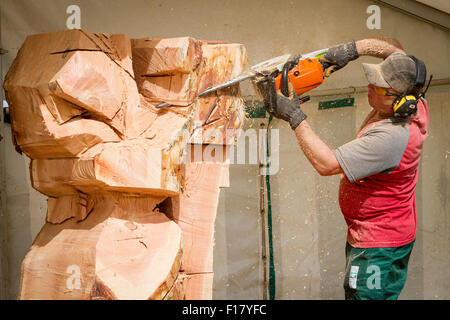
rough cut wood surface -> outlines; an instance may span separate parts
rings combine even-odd
[[[220,189],[229,186],[229,167],[226,147],[219,146],[210,149],[217,151],[221,149],[215,156],[207,160],[201,158],[194,162],[195,149],[201,146],[190,145],[187,149],[189,161],[185,166],[185,181],[183,193],[178,196],[170,198],[171,202],[168,210],[169,216],[180,226],[183,235],[182,239],[183,253],[181,264],[181,271],[186,277],[186,299],[195,300],[205,300],[212,299],[213,269],[214,227],[217,211]],[[208,147],[201,147],[202,155],[206,154]]]
[[[19,299],[89,299],[93,298],[116,299],[153,299],[164,298],[174,283],[180,266],[181,250],[181,229],[165,215],[153,209],[159,201],[149,198],[141,199],[117,196],[98,197],[94,199],[95,204],[87,219],[79,222],[72,218],[61,224],[46,223],[33,244],[22,265],[22,278]]]
[[[233,144],[236,142],[234,137],[236,133],[234,129],[241,128],[245,117],[244,109],[242,108],[243,102],[240,96],[239,84],[210,94],[202,97],[198,99],[199,107],[197,122],[198,120],[203,125],[195,130],[201,131],[202,143],[209,144]],[[248,69],[248,64],[246,52],[244,46],[240,44],[206,44],[202,47],[203,51],[203,60],[201,66],[201,75],[199,83],[199,92],[219,84],[236,77]]]
[[[220,188],[229,185],[227,156],[212,160],[201,153],[200,159],[190,163],[192,144],[197,144],[207,154],[212,145],[215,153],[235,143],[244,119],[245,112],[238,85],[198,98],[197,93],[249,70],[244,45],[182,37],[166,39],[158,38],[130,39],[124,34],[91,33],[83,30],[66,30],[27,37],[5,78],[4,87],[10,110],[13,140],[18,152],[23,152],[32,159],[30,166],[31,183],[36,190],[48,196],[47,221],[23,261],[19,299],[212,299],[214,225]],[[160,110],[154,106],[163,100],[176,106]]]
[[[214,275],[213,273],[202,273],[200,274],[192,274],[187,276],[186,285],[186,293],[185,300],[212,300],[213,279]]]
[[[194,101],[197,94],[198,86],[198,77],[200,73],[199,65],[202,59],[202,42],[188,37],[166,39],[154,38],[132,39],[133,66],[140,93],[147,97],[151,101],[156,103],[164,101],[177,105],[181,105],[185,106]]]
[[[223,167],[221,163],[198,162],[200,163],[186,163],[184,192],[180,195],[172,198],[172,217],[178,224],[183,232],[183,245],[182,270],[188,274],[197,273],[212,272],[214,224],[216,216]]]

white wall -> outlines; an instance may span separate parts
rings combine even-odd
[[[440,28],[388,8],[381,7],[381,30],[370,30],[366,28],[367,7],[374,3],[368,0],[302,0],[190,1],[98,0],[94,1],[44,0],[1,0],[0,5],[1,47],[10,52],[1,56],[3,78],[27,35],[66,29],[66,8],[72,4],[80,5],[82,28],[92,32],[125,33],[132,37],[158,36],[171,37],[188,35],[201,39],[217,39],[242,43],[247,47],[250,65],[280,54],[308,52],[350,40],[377,35],[388,35],[398,38],[408,52],[424,60],[435,79],[450,78],[450,34]],[[302,154],[292,133],[285,123],[275,120],[271,128],[280,128],[280,172],[271,178],[273,201],[273,231],[276,278],[276,298],[281,299],[343,299],[342,289],[346,227],[337,203],[338,177],[319,177]],[[450,270],[450,221],[448,204],[449,194],[449,136],[446,130],[449,122],[449,87],[432,88],[428,97],[431,111],[430,135],[425,144],[417,189],[418,213],[418,236],[411,260],[408,281],[401,298],[449,299]],[[216,228],[214,299],[262,298],[261,225],[259,210],[259,184],[258,167],[235,165],[230,169],[231,187],[222,191]],[[15,152],[11,142],[9,125],[1,123],[0,132],[4,138],[0,143],[1,203],[1,272],[3,287],[8,288],[8,298],[16,298],[20,263],[44,221],[46,206],[45,198],[29,187],[28,160]],[[356,107],[317,111],[318,102],[336,97],[317,98],[303,106],[313,128],[332,148],[351,140],[369,108],[364,93],[356,96]],[[318,90],[366,85],[360,62],[379,62],[373,58],[362,57],[328,79]],[[245,84],[243,93],[250,95],[254,92]],[[250,120],[246,126],[257,125],[259,120]]]

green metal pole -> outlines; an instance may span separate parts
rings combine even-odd
[[[269,167],[270,169],[269,160],[269,126],[274,116],[270,115],[267,127],[266,134],[266,163],[267,167],[266,178],[267,198],[268,210],[268,227],[269,249],[269,299],[274,301],[276,290],[276,283],[274,262],[273,255],[273,247],[272,224],[272,214],[271,199],[270,182]]]

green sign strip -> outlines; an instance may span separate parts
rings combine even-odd
[[[354,106],[354,99],[352,96],[351,98],[347,98],[334,100],[324,101],[319,102],[319,106],[318,109],[321,110],[336,108],[345,107],[350,107]]]

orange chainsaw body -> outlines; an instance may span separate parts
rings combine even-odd
[[[317,59],[311,58],[307,58],[305,59],[299,60],[298,64],[294,67],[288,72],[288,79],[296,93],[299,96],[304,93],[317,87],[323,83],[325,75],[324,70],[322,65]],[[281,80],[282,76],[280,73],[275,79],[276,90],[280,90],[281,86]]]

